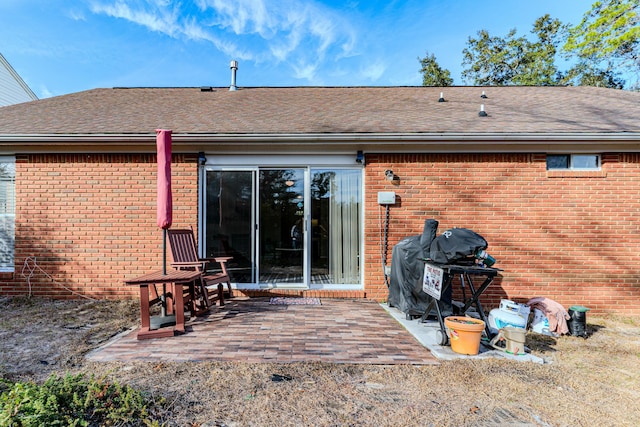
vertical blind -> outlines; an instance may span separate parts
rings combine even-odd
[[[332,178],[329,211],[330,222],[329,243],[329,273],[334,284],[354,284],[359,283],[360,275],[360,259],[359,255],[360,241],[360,224],[361,194],[360,171],[354,170],[338,170]]]
[[[15,162],[0,161],[0,271],[14,271],[14,250],[15,228]]]

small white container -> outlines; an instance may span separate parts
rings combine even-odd
[[[519,304],[519,315],[523,317],[527,322],[528,323],[531,309],[528,305],[524,304]]]
[[[547,318],[544,313],[539,309],[535,308],[534,311],[533,319],[531,323],[530,328],[533,332],[546,335],[553,336],[553,335],[549,330],[549,323]]]

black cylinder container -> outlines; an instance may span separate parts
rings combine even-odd
[[[585,338],[587,337],[586,322],[586,314],[589,309],[585,307],[581,306],[573,306],[569,308],[568,312],[570,319],[568,322],[569,331],[572,336],[579,336]]]

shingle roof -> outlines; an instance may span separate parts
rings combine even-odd
[[[464,134],[571,133],[640,133],[640,93],[590,87],[259,87],[230,91],[226,88],[214,88],[210,91],[203,91],[199,88],[127,88],[97,89],[0,108],[0,135],[113,134],[153,134],[156,128],[172,129],[174,134],[435,134],[460,133]],[[485,106],[488,117],[479,117],[481,103]],[[442,91],[446,102],[438,102]],[[482,91],[486,91],[487,99],[480,98]]]

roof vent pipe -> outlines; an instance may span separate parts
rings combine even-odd
[[[231,74],[231,85],[229,89],[231,91],[235,91],[237,90],[236,81],[236,75],[238,67],[238,63],[235,59],[230,62]]]

